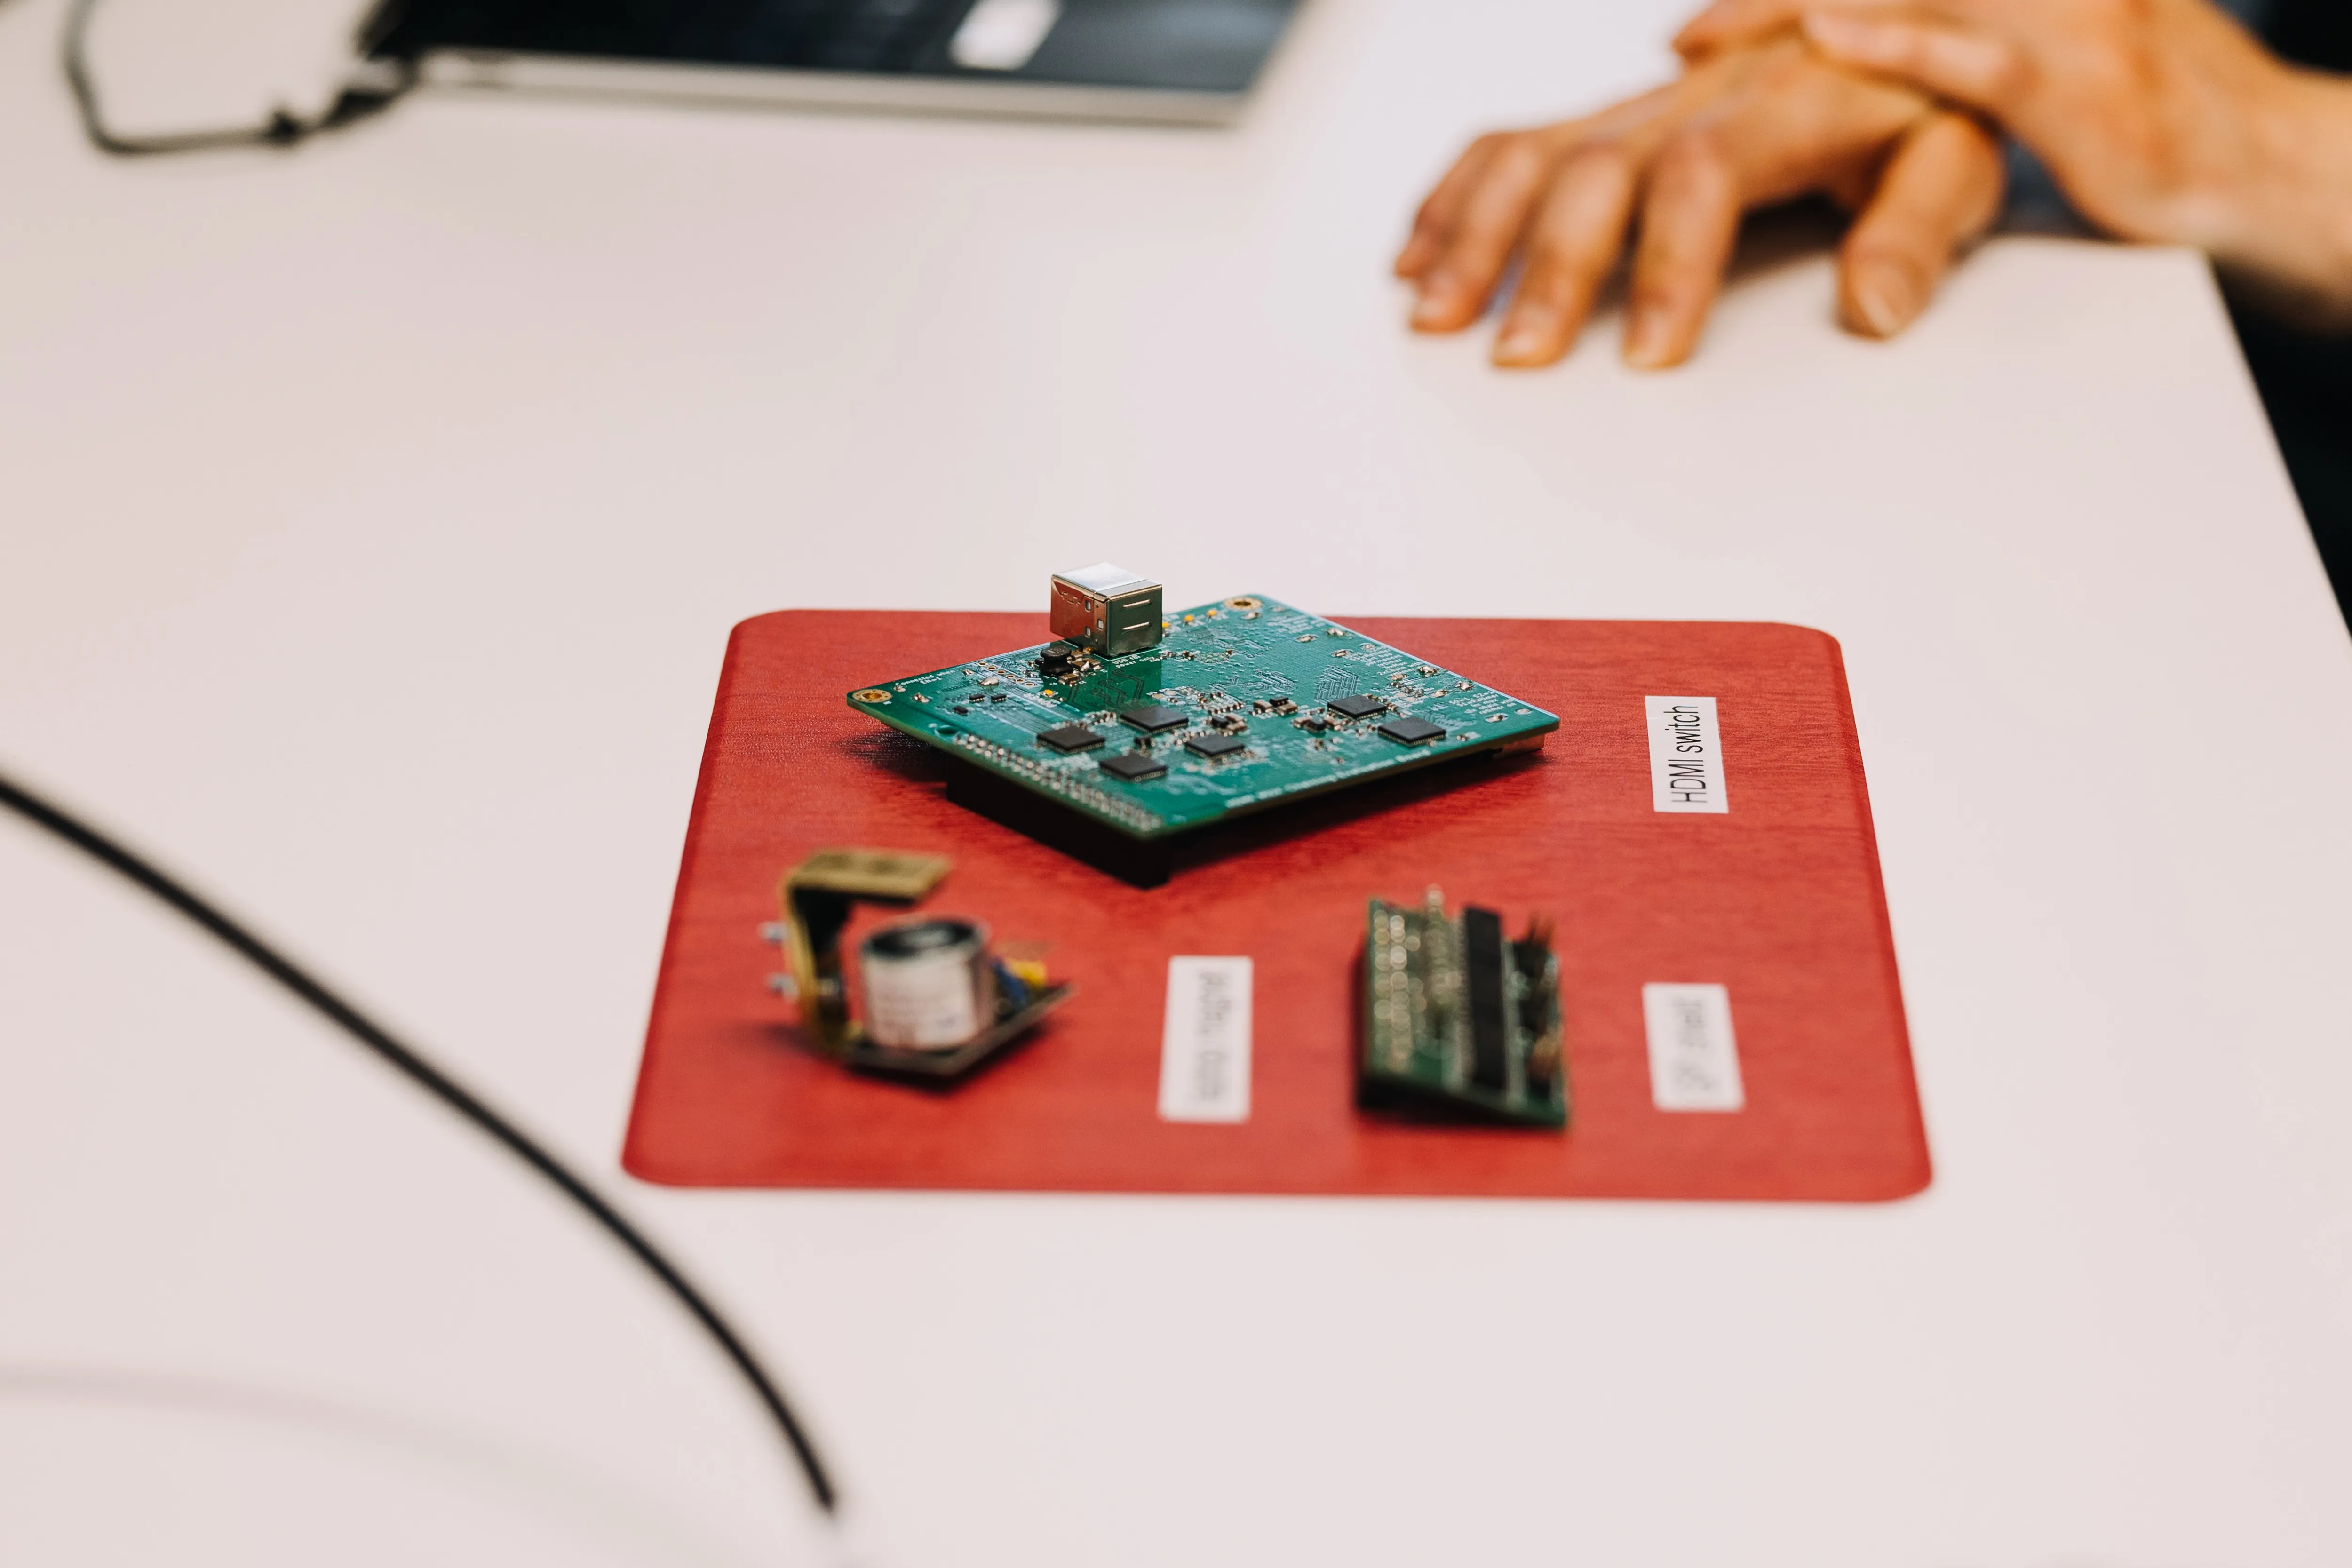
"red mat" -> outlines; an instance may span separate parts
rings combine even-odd
[[[935,754],[846,709],[847,689],[1042,640],[1042,615],[788,612],[746,620],[730,640],[691,819],[623,1163],[637,1177],[677,1185],[1844,1200],[1890,1200],[1921,1191],[1930,1177],[1859,752],[1837,644],[1820,632],[1775,625],[1364,619],[1346,625],[1559,712],[1562,727],[1538,759],[1441,766],[1368,809],[1309,803],[1265,816],[1237,850],[1149,891],[1134,889],[947,801]],[[1000,942],[1038,938],[1077,995],[1018,1052],[946,1095],[855,1077],[809,1052],[763,980],[781,962],[757,937],[782,870],[830,844],[945,852],[957,867],[924,909],[985,919]],[[1360,1114],[1350,1101],[1354,1000],[1365,899],[1414,900],[1433,881],[1449,899],[1496,907],[1515,931],[1533,909],[1556,915],[1574,1121],[1570,1132],[1400,1124]],[[1157,1110],[1168,957],[1246,953],[1255,961],[1252,1111],[1240,1125],[1162,1122]],[[1641,989],[1651,981],[1726,984],[1746,1092],[1738,1112],[1661,1111],[1653,1103]],[[1731,810],[1719,816],[1654,811],[1643,697],[1716,696]]]

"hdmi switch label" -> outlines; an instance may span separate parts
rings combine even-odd
[[[1654,811],[1662,813],[1728,814],[1728,804],[1715,698],[1696,696],[1648,696],[1645,702]]]

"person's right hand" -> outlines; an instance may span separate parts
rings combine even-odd
[[[1680,33],[1675,47],[1695,63],[1800,33],[1823,58],[1940,96],[1986,114],[2032,149],[2086,218],[2120,237],[2194,245],[2300,315],[2352,325],[2352,84],[2284,67],[2208,0],[1720,0]]]
[[[1914,89],[1832,68],[1790,35],[1712,54],[1674,83],[1586,119],[1478,138],[1423,204],[1394,269],[1418,286],[1412,324],[1421,331],[1455,331],[1478,319],[1516,252],[1524,252],[1525,268],[1492,352],[1496,364],[1534,367],[1558,360],[1573,342],[1629,242],[1633,251],[1624,358],[1641,367],[1670,366],[1690,355],[1721,282],[1744,210],[1821,191],[1861,211],[1842,248],[1840,312],[1848,326],[1874,336],[1891,335],[1920,313],[1957,252],[1997,216],[2004,180],[2000,149],[1981,124]]]

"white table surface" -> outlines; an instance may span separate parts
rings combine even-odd
[[[154,849],[449,1061],[621,1194],[738,1313],[809,1413],[846,1487],[854,1561],[896,1568],[1258,1564],[2302,1565],[2350,1562],[2352,926],[2352,656],[2207,275],[2192,256],[2019,238],[1988,246],[1899,344],[1841,335],[1818,254],[1747,277],[1685,372],[1633,375],[1600,337],[1552,373],[1494,374],[1478,342],[1412,339],[1384,262],[1416,193],[1471,129],[1591,103],[1658,73],[1676,5],[1315,0],[1241,130],[1221,133],[433,100],[294,155],[109,164],[77,142],[51,58],[59,0],[0,7],[0,760]],[[1847,650],[1937,1174],[1922,1198],[1872,1207],[674,1193],[629,1183],[615,1160],[716,670],[731,622],[781,605],[1039,607],[1050,569],[1107,556],[1164,576],[1172,604],[1257,588],[1335,613],[1781,619],[1829,629]],[[0,823],[0,1560],[13,1563],[821,1563],[838,1559],[744,1392],[626,1260],[499,1155],[159,909],[13,823]],[[100,31],[122,119],[261,101],[257,62],[296,60],[341,24],[332,5],[216,0],[217,30],[153,0],[121,0]]]

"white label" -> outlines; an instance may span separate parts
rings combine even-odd
[[[1728,805],[1715,698],[1709,697],[1645,696],[1655,812],[1727,814]]]
[[[1247,1121],[1250,1102],[1253,963],[1249,957],[1175,956],[1170,959],[1159,1106],[1162,1121],[1236,1123]]]
[[[1654,1101],[1657,1109],[1668,1111],[1737,1111],[1744,1107],[1744,1096],[1727,988],[1714,984],[1648,984],[1642,988]]]
[[[980,0],[967,15],[950,42],[950,54],[955,63],[969,69],[1013,71],[1029,63],[1060,16],[1060,0]]]

